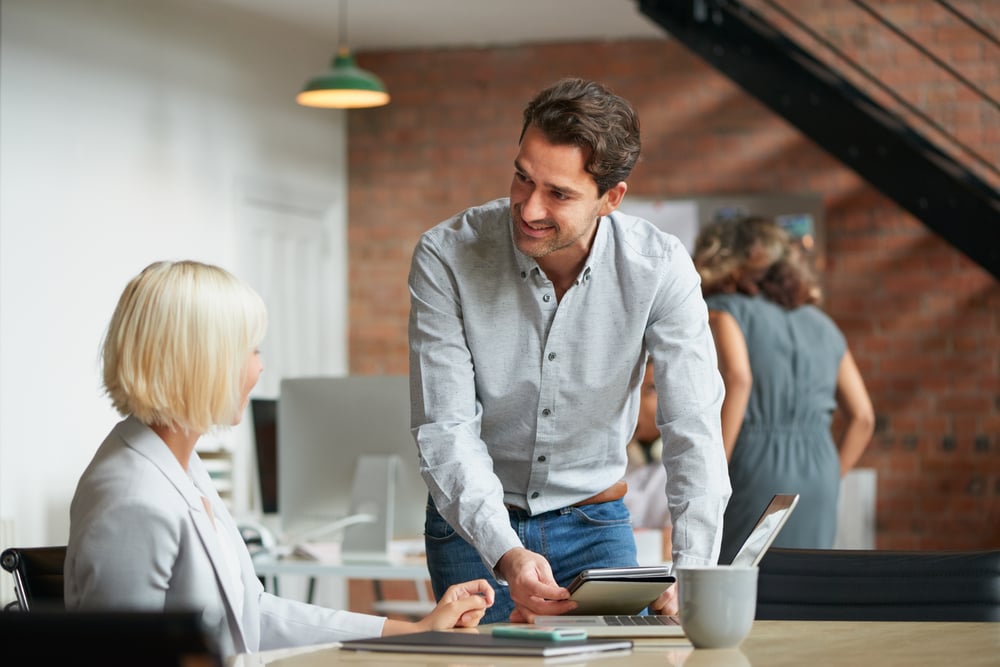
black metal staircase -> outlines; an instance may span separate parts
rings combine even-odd
[[[799,129],[812,140],[1000,280],[1000,245],[993,241],[1000,233],[1000,192],[882,106],[833,69],[810,54],[750,8],[733,0],[639,0],[640,11],[743,89]]]

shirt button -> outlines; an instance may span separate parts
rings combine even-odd
[[[538,493],[540,492],[533,492],[531,496],[532,499],[538,498],[540,494]]]
[[[548,360],[552,361],[553,360],[556,358],[556,353],[552,352],[551,351],[548,355]]]
[[[549,416],[551,413],[550,409],[546,408],[542,410],[543,417],[544,416]]]
[[[538,462],[545,462],[546,460],[546,456],[542,455],[543,456],[539,456],[537,459]]]
[[[551,295],[547,294],[546,294],[542,297],[543,299],[543,301],[548,302],[551,300]]]

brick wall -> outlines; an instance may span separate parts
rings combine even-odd
[[[474,50],[400,51],[361,54],[358,62],[383,77],[394,99],[388,107],[349,112],[349,181],[350,371],[357,374],[407,373],[407,278],[410,253],[421,231],[464,208],[508,193],[523,105],[539,89],[565,74],[598,79],[633,102],[641,116],[644,154],[630,181],[630,195],[664,198],[735,193],[818,193],[823,197],[827,229],[826,308],[843,329],[869,386],[879,419],[877,433],[859,465],[878,470],[877,543],[878,548],[961,549],[1000,547],[1000,283],[817,147],[812,142],[673,41],[651,41],[583,43]],[[997,154],[1000,136],[990,127],[965,130]],[[996,231],[984,233],[984,242],[993,242]]]
[[[1000,187],[1000,113],[996,112],[1000,95],[1000,13],[995,0],[961,0],[947,4],[920,0],[885,0],[864,5],[840,0],[784,0],[776,5],[760,0],[743,0],[804,48],[835,68],[855,86],[867,92],[877,102],[899,114],[910,125],[965,164],[994,187]],[[947,141],[949,134],[957,141]]]

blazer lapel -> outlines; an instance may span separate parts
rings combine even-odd
[[[243,596],[242,617],[238,618],[239,634],[246,647],[256,650],[259,643],[257,605],[250,603],[249,598],[253,589],[252,583],[258,582],[248,551],[244,547],[243,539],[217,491],[204,464],[195,451],[189,464],[189,470],[194,481],[211,506],[217,529],[207,522],[207,515],[202,507],[207,525],[197,524],[202,540],[212,539],[210,543],[214,548],[209,554],[222,588],[230,614],[236,619],[234,602],[239,595]],[[236,573],[243,584],[242,593],[236,589],[230,577],[220,576],[220,567],[228,567],[222,560],[221,546],[217,545],[221,535],[225,535],[222,539],[230,539],[236,547],[236,553],[240,571]]]
[[[197,454],[193,453],[189,466],[190,476],[160,438],[153,431],[132,416],[121,423],[121,435],[126,444],[151,461],[171,483],[188,505],[190,516],[214,571],[215,578],[222,595],[238,649],[246,650],[258,642],[248,643],[242,618],[237,616],[233,602],[239,593],[235,588],[231,578],[224,575],[227,565],[219,540],[221,534],[216,531],[202,501],[202,494],[208,499],[220,532],[230,529],[230,525],[222,519],[229,513],[224,508],[207,471]],[[238,574],[245,581],[245,571]],[[244,610],[249,607],[244,599]],[[240,570],[244,570],[242,557]]]

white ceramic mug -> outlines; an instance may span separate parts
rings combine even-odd
[[[696,648],[731,648],[739,645],[749,633],[755,616],[756,606],[758,568],[754,567],[720,565],[697,567],[679,567],[676,572],[678,591],[680,621],[687,637]]]

